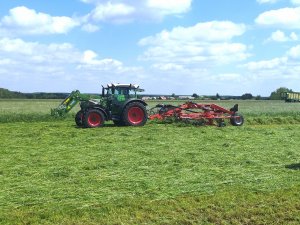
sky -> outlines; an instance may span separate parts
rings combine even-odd
[[[295,91],[300,91],[300,0],[62,0],[43,1],[39,0],[0,0],[0,87],[22,92],[70,92],[77,89],[85,93],[101,93],[101,86],[110,83],[131,83],[138,84],[149,94],[182,94],[186,95],[196,93],[200,95],[241,95],[247,93],[254,95],[268,96],[279,87],[286,87]]]

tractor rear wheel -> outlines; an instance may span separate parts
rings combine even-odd
[[[242,126],[244,122],[244,120],[243,116],[237,113],[235,113],[235,115],[234,113],[230,119],[231,124],[234,126]]]
[[[105,119],[104,115],[103,114],[100,110],[95,109],[91,109],[86,112],[85,113],[83,117],[83,121],[84,127],[89,128],[102,127],[104,125]]]
[[[124,108],[122,116],[123,120],[123,123],[128,126],[144,126],[147,121],[147,112],[145,106],[141,103],[137,102],[133,102],[131,103],[130,103]]]
[[[75,117],[75,121],[76,125],[80,127],[83,126],[83,111],[81,110],[79,111],[78,111]]]

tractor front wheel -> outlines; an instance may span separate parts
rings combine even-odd
[[[79,111],[78,111],[75,117],[75,121],[76,125],[80,127],[83,126],[83,111],[81,110]]]
[[[230,119],[231,124],[234,126],[242,126],[244,122],[244,120],[243,116],[237,113],[235,113],[235,115],[234,113]]]
[[[146,109],[144,105],[138,102],[131,102],[133,103],[129,103],[124,109],[122,118],[125,125],[130,126],[144,126],[147,121],[147,113]]]
[[[100,110],[95,109],[91,109],[87,111],[83,117],[83,123],[86,128],[90,128],[101,127],[104,125],[105,119],[104,115],[103,114]]]

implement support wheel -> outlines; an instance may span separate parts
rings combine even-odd
[[[242,126],[244,122],[244,119],[242,115],[237,113],[235,113],[235,115],[234,113],[230,119],[231,124],[234,126]]]

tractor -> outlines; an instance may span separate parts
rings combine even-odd
[[[102,127],[106,121],[112,120],[115,125],[122,126],[143,126],[147,121],[147,113],[146,108],[147,104],[142,100],[137,98],[137,92],[141,92],[145,90],[139,88],[139,86],[134,84],[108,84],[106,87],[102,86],[102,94],[99,99],[93,98],[89,95],[83,94],[77,90],[72,92],[57,108],[51,110],[51,114],[54,116],[63,116],[73,108],[80,102],[80,110],[76,113],[75,120],[77,126],[82,127],[89,128]]]

